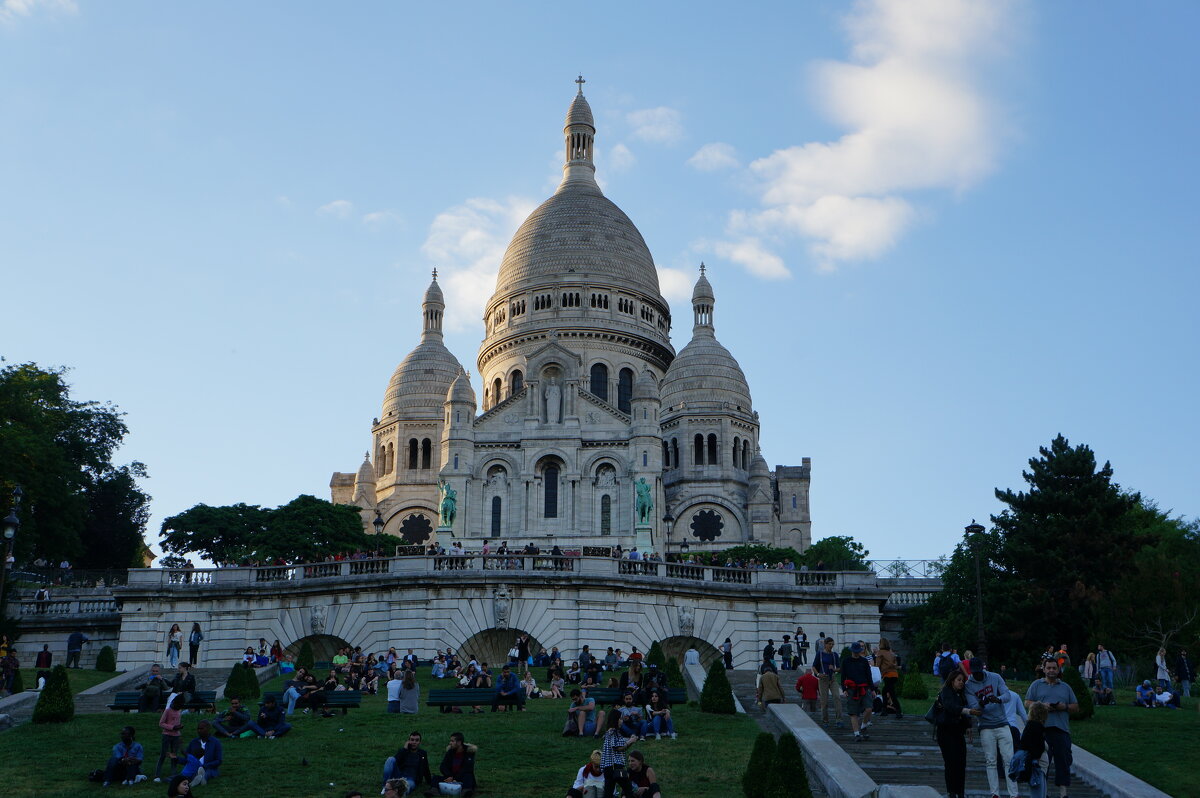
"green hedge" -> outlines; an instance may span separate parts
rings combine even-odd
[[[646,655],[645,660],[646,666],[655,665],[661,670],[665,669],[666,665],[666,658],[662,648],[658,641],[654,641]]]
[[[233,666],[227,680],[224,693],[226,698],[238,698],[244,701],[257,698],[262,694],[257,675],[252,667],[243,663],[238,663]]]
[[[722,662],[718,660],[710,667],[700,698],[700,707],[702,711],[717,714],[735,714],[736,710],[732,693],[732,688]]]
[[[917,666],[913,663],[907,670],[901,681],[899,693],[901,698],[915,700],[929,700],[929,690],[923,675]]]
[[[32,719],[34,723],[59,723],[71,720],[74,715],[74,703],[67,670],[62,664],[52,669],[45,688],[41,693],[35,707]]]
[[[1071,715],[1071,720],[1086,720],[1092,718],[1095,712],[1095,708],[1090,689],[1084,682],[1082,677],[1074,667],[1067,667],[1062,670],[1061,678],[1072,690],[1076,696],[1079,710]]]
[[[811,798],[812,794],[808,782],[803,756],[795,736],[791,734],[784,734],[779,739],[772,762],[766,794],[766,798]]]
[[[110,673],[117,672],[116,664],[115,653],[112,647],[106,645],[100,651],[97,657],[95,668],[97,671]]]
[[[296,657],[295,664],[297,669],[301,667],[305,668],[311,672],[315,665],[314,654],[310,642],[306,640],[302,644],[298,656]]]
[[[665,671],[669,687],[674,688],[684,688],[686,685],[682,671],[679,662],[674,656],[667,660]]]
[[[742,776],[742,786],[744,798],[766,798],[771,774],[771,769],[776,756],[776,742],[773,735],[763,732],[758,735],[753,748],[745,770]]]

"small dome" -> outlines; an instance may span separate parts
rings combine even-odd
[[[701,263],[701,274],[695,285],[692,297],[692,302],[702,301],[715,302],[715,295],[711,284],[707,279],[704,272],[705,268]]]
[[[381,421],[386,422],[398,415],[407,417],[412,414],[407,411],[423,409],[433,411],[432,415],[440,417],[447,393],[455,379],[464,370],[459,362],[443,343],[440,336],[426,335],[421,341],[398,366],[393,374],[386,391],[382,411]]]
[[[644,369],[636,379],[632,388],[632,400],[644,400],[648,399],[655,400],[659,399],[659,388],[653,374],[649,369]]]
[[[460,372],[451,385],[446,397],[446,402],[468,403],[473,406],[476,405],[476,395],[465,372]]]
[[[357,473],[355,480],[356,485],[361,484],[367,484],[374,485],[376,481],[375,472],[370,460],[370,454],[366,452],[364,461]]]
[[[570,107],[566,117],[565,126],[568,127],[581,124],[589,126],[595,131],[595,126],[592,112],[589,104],[582,93],[578,93],[575,98]]]
[[[756,450],[755,455],[750,465],[749,473],[751,478],[758,477],[770,477],[770,470],[768,465],[760,450]]]
[[[736,360],[726,348],[717,341],[710,328],[704,328],[696,333],[691,341],[683,348],[672,362],[663,379],[661,389],[661,403],[664,408],[674,408],[682,403],[708,405],[717,402],[731,405],[749,413],[752,407],[750,391],[745,376]]]
[[[435,268],[433,274],[433,278],[424,296],[423,302],[444,305],[444,295],[437,281],[437,273]]]

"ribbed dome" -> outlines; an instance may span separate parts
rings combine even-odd
[[[383,404],[381,421],[387,421],[396,414],[411,416],[410,409],[428,409],[433,411],[432,415],[440,417],[449,388],[464,368],[442,342],[440,335],[426,335],[418,345],[397,367],[388,385]]]
[[[374,469],[370,461],[370,454],[366,453],[364,461],[357,473],[355,481],[356,485],[361,484],[367,484],[374,485],[376,481],[376,477]]]
[[[476,405],[476,395],[464,371],[460,372],[453,382],[446,396],[446,402],[452,402],[469,403],[472,405]]]
[[[504,255],[497,279],[497,293],[551,282],[570,272],[587,272],[591,280],[610,281],[614,286],[640,292],[653,298],[660,298],[657,274],[652,257],[639,231],[625,213],[603,195],[598,185],[589,181],[564,181],[554,195],[541,204],[518,229]]]
[[[705,300],[710,302],[715,300],[715,295],[711,284],[707,279],[704,273],[704,265],[701,263],[701,274],[695,285],[692,297],[692,303]]]
[[[424,303],[440,304],[444,304],[444,296],[441,288],[436,279],[437,273],[434,269],[433,279],[424,296]]]
[[[659,391],[657,382],[653,374],[649,369],[645,369],[639,375],[633,384],[631,398],[635,400],[648,399],[657,399]]]
[[[760,450],[756,452],[751,464],[749,472],[751,477],[770,477],[770,470],[768,465]]]
[[[570,106],[564,126],[568,127],[578,124],[585,124],[595,129],[594,120],[590,106],[583,94],[579,92]]]
[[[661,388],[661,403],[664,409],[676,407],[681,403],[695,404],[718,402],[728,403],[747,412],[751,411],[751,397],[746,379],[738,363],[726,348],[708,331],[699,331],[679,353],[666,371]]]

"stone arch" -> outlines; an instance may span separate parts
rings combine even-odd
[[[314,662],[330,662],[338,649],[353,645],[347,641],[334,635],[321,634],[306,636],[292,642],[285,647],[284,652],[291,655],[293,660],[298,656],[303,644],[307,641],[312,648]]]
[[[733,504],[723,497],[711,494],[705,494],[688,498],[675,512],[676,521],[672,529],[672,537],[678,537],[673,542],[686,539],[691,544],[737,544],[744,541],[744,520],[742,514]],[[702,541],[693,536],[690,526],[694,514],[705,509],[717,509],[720,513],[724,526],[719,537],[709,541]]]
[[[402,538],[407,545],[428,545],[435,540],[436,536],[433,531],[436,527],[438,522],[438,514],[433,503],[420,502],[405,506],[401,509],[390,512],[385,516],[385,522],[384,533]],[[426,539],[418,540],[421,526],[416,516],[423,516],[430,522],[429,534]]]
[[[499,465],[505,468],[508,474],[508,478],[511,482],[521,471],[520,465],[514,457],[506,453],[498,452],[490,452],[478,462],[472,474],[475,479],[486,479],[488,473],[493,466]]]
[[[481,662],[487,662],[494,678],[498,678],[501,666],[508,661],[507,654],[520,634],[529,634],[529,647],[532,654],[536,654],[542,645],[532,634],[522,629],[514,628],[503,629],[497,628],[490,628],[476,632],[456,647],[461,659],[465,664],[473,654]]]
[[[582,461],[580,472],[586,478],[590,479],[594,477],[598,468],[603,464],[608,464],[613,466],[619,478],[627,473],[629,466],[617,453],[601,450],[590,454]]]
[[[682,667],[684,663],[684,655],[687,650],[694,647],[699,651],[701,664],[707,670],[713,662],[721,659],[721,654],[718,648],[709,642],[697,637],[677,635],[665,639],[659,642],[667,659],[675,657]]]

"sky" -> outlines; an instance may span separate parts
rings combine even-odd
[[[447,292],[447,345],[472,373],[482,333],[481,312],[509,237],[561,177],[562,123],[581,72],[597,124],[597,179],[647,239],[674,315],[676,350],[690,339],[690,287],[703,260],[716,294],[716,335],[743,365],[760,418],[762,452],[772,467],[811,457],[813,538],[851,534],[877,558],[932,558],[951,552],[966,524],[1002,510],[993,489],[1022,487],[1021,471],[1059,432],[1113,463],[1116,482],[1189,519],[1198,515],[1200,428],[1196,421],[1200,222],[1196,208],[1200,5],[1190,2],[964,2],[959,0],[775,3],[456,4],[0,0],[0,354],[9,362],[68,367],[74,398],[115,402],[131,429],[117,459],[147,464],[154,541],[162,519],[199,503],[281,505],[303,492],[327,498],[331,472],[358,468],[392,371],[419,339],[421,295],[435,266]]]

